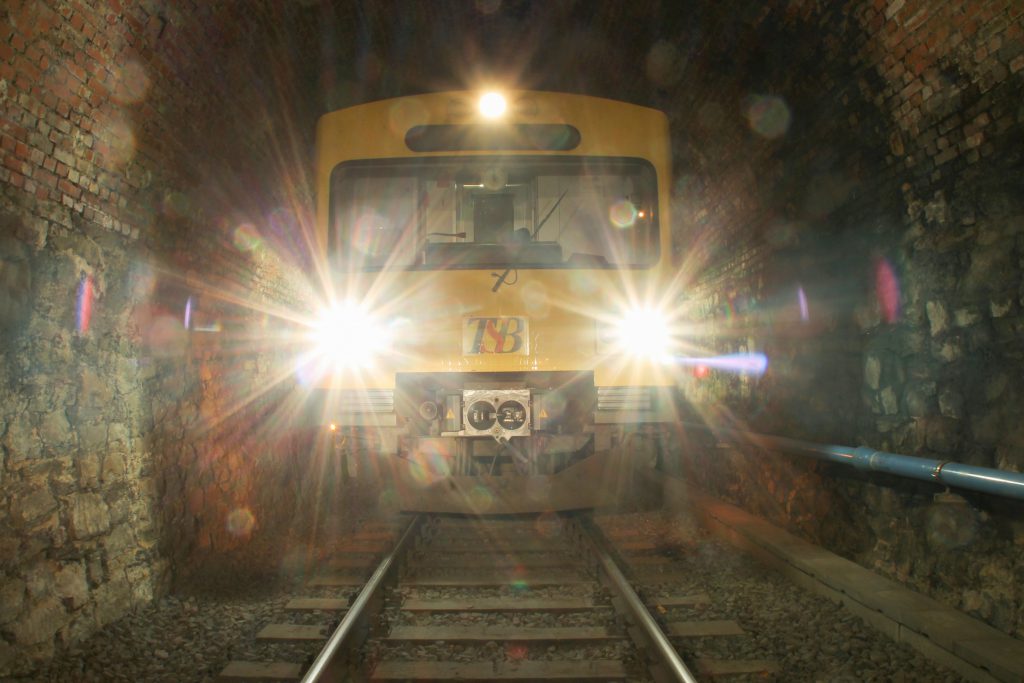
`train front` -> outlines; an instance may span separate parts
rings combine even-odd
[[[622,495],[635,469],[656,462],[660,427],[673,418],[671,355],[677,341],[672,309],[668,198],[669,143],[665,115],[647,108],[584,96],[534,92],[443,93],[376,102],[324,115],[317,134],[318,231],[331,268],[330,293],[313,330],[307,372],[317,377],[323,428],[332,430],[345,473],[410,510],[496,514],[585,508],[609,504]]]

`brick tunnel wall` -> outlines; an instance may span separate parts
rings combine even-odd
[[[306,285],[293,276],[307,256],[301,230],[307,224],[309,155],[314,118],[293,103],[315,75],[303,65],[304,31],[315,16],[300,4],[29,1],[4,3],[0,23],[0,377],[0,676],[31,668],[32,662],[81,639],[160,593],[198,550],[241,544],[256,529],[289,523],[297,492],[289,483],[302,435],[288,432],[269,441],[267,406],[280,404],[290,381],[279,382],[278,351],[253,341],[266,324],[264,312],[289,301]]]
[[[263,343],[280,332],[283,309],[310,298],[308,250],[297,237],[308,220],[308,149],[315,113],[378,97],[472,85],[490,59],[522,86],[620,98],[665,109],[672,119],[678,169],[674,197],[694,339],[722,351],[764,350],[771,358],[763,379],[714,373],[686,381],[687,396],[706,413],[769,431],[1019,468],[1020,289],[1020,165],[1021,16],[1011,3],[791,2],[783,8],[692,3],[422,3],[396,13],[390,3],[365,2],[357,12],[326,2],[129,3],[11,2],[0,14],[0,188],[5,210],[0,230],[0,673],[79,639],[153,596],[204,554],[243,546],[255,533],[293,530],[299,498],[308,492],[308,435],[285,428],[295,404],[287,348]],[[1019,510],[971,496],[968,505],[932,506],[929,488],[869,477],[740,447],[725,452],[690,449],[689,473],[707,488],[1013,632],[1021,624]]]
[[[755,430],[1017,471],[1024,469],[1022,362],[1024,202],[1021,198],[1024,108],[1024,7],[1014,2],[879,2],[796,2],[726,18],[706,14],[675,43],[692,56],[686,90],[669,96],[677,147],[677,207],[685,243],[694,332],[708,348],[727,353],[761,350],[769,357],[768,371],[760,378],[714,373],[686,381],[687,397],[716,425],[748,425]],[[742,444],[726,449],[693,449],[688,472],[706,487],[866,565],[1019,636],[1024,628],[1021,587],[1024,539],[1020,504],[967,493],[964,501],[933,502],[935,487],[787,457]]]

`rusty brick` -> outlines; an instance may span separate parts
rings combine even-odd
[[[21,173],[25,172],[26,165],[24,162],[11,155],[5,155],[4,158],[3,165],[10,170],[14,172]]]
[[[65,62],[65,67],[70,74],[78,81],[84,83],[87,79],[87,74],[80,64]]]
[[[57,182],[57,188],[64,194],[76,200],[82,196],[82,188],[68,180],[61,180]]]
[[[42,167],[36,167],[33,172],[32,177],[41,185],[52,188],[57,187],[58,181],[58,176]]]
[[[922,89],[923,85],[920,79],[915,79],[901,90],[900,95],[902,98],[906,99],[920,91]]]

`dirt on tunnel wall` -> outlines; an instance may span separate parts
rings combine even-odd
[[[1024,18],[1015,3],[894,2],[791,3],[786,10],[768,8],[725,41],[701,41],[688,86],[669,106],[677,136],[677,222],[692,271],[688,307],[699,347],[719,353],[764,352],[769,367],[762,377],[716,371],[686,380],[688,402],[712,424],[1016,471],[1024,468],[1023,402],[1015,378],[1022,370],[1024,203],[1020,199],[1024,76]],[[933,498],[939,487],[804,461],[727,438],[730,448],[698,447],[686,449],[689,475],[714,492],[867,565],[1014,634],[1020,634],[1024,533],[1020,503],[974,494]]]
[[[764,352],[770,361],[764,376],[686,370],[679,379],[691,406],[711,422],[1016,470],[1024,467],[1022,371],[1022,81],[1024,77],[1022,10],[1012,1],[945,3],[932,0],[634,3],[433,2],[429,3],[205,2],[27,0],[0,9],[0,426],[0,676],[73,643],[153,597],[204,558],[317,528],[325,511],[353,515],[318,473],[331,465],[315,434],[296,426],[305,393],[286,332],[322,292],[308,235],[312,133],[318,113],[387,96],[499,83],[623,99],[665,110],[672,121],[676,170],[673,203],[684,296],[677,304],[690,321],[695,354]],[[934,503],[929,485],[867,476],[741,446],[722,450],[685,434],[684,468],[703,487],[1011,632],[1021,633],[1024,535],[1020,506],[968,494],[962,502]]]

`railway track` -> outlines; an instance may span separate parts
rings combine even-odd
[[[547,516],[507,519],[417,517],[404,528],[366,527],[340,542],[306,583],[307,594],[290,600],[281,621],[267,625],[256,635],[259,641],[285,644],[284,654],[300,661],[230,662],[219,678],[232,681],[325,680],[418,681],[461,680],[664,681],[751,674],[760,680],[779,669],[774,661],[704,657],[702,648],[690,648],[688,656],[701,675],[692,674],[678,655],[679,642],[742,637],[742,627],[731,621],[700,618],[699,611],[708,601],[707,595],[692,590],[692,577],[673,575],[673,552],[666,553],[666,541],[636,528],[606,523],[607,536],[590,518]],[[327,643],[314,659],[311,651]]]
[[[601,590],[593,560],[585,551],[573,526],[562,518],[490,521],[434,518],[428,522],[422,542],[413,552],[394,592],[388,614],[389,631],[370,643],[371,680],[446,680],[450,679],[545,680],[644,680],[639,654],[628,638],[607,595]],[[421,646],[410,652],[409,643]]]
[[[691,669],[702,679],[745,678],[763,681],[780,673],[780,663],[774,659],[736,655],[735,651],[743,651],[742,643],[737,647],[737,640],[750,639],[751,633],[735,619],[722,618],[714,613],[714,600],[706,589],[703,579],[680,560],[698,553],[697,535],[675,525],[645,524],[643,516],[627,515],[622,517],[610,516],[598,519],[611,557],[626,575],[658,622],[659,627]]]

